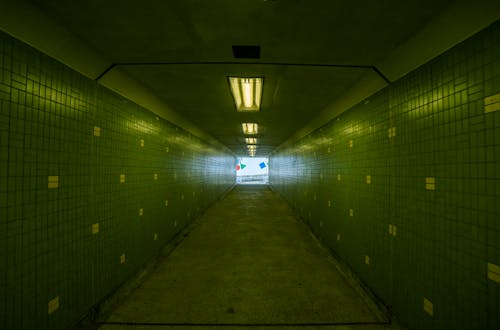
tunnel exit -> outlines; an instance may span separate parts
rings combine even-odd
[[[269,172],[268,157],[239,157],[236,167],[236,184],[269,184]]]

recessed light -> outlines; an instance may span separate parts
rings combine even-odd
[[[245,138],[245,140],[246,144],[253,145],[257,144],[257,138]]]
[[[251,157],[255,156],[257,147],[256,145],[247,145],[248,152]]]
[[[242,125],[243,133],[249,135],[253,135],[258,133],[258,124],[256,123],[242,123]]]
[[[235,103],[237,111],[242,112],[260,111],[262,92],[263,82],[263,78],[249,78],[229,77],[229,81],[231,89]]]

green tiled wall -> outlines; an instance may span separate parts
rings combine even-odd
[[[183,228],[192,221],[220,195],[235,183],[234,158],[218,146],[212,146],[99,85],[5,34],[0,33],[0,329],[64,329],[74,324],[97,302],[134,274]],[[58,176],[57,187],[49,188],[49,176]],[[58,304],[53,300],[54,311],[49,314],[49,301],[58,297]],[[93,224],[99,224],[99,232],[93,233]],[[119,181],[123,173],[125,182]]]
[[[485,112],[485,98],[500,93],[500,21],[394,83],[297,142],[280,148],[270,159],[270,180],[273,187],[290,203],[318,237],[348,263],[364,282],[412,329],[500,329],[500,283],[488,278],[488,263],[500,266],[500,111]]]

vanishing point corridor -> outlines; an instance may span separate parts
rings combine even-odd
[[[0,330],[192,330],[293,330],[395,330],[500,330],[500,0],[492,0],[80,0],[0,0]]]

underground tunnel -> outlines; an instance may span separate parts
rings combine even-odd
[[[6,0],[0,2],[0,329],[199,329],[500,329],[500,1],[486,0],[330,1],[316,0],[118,1]]]

